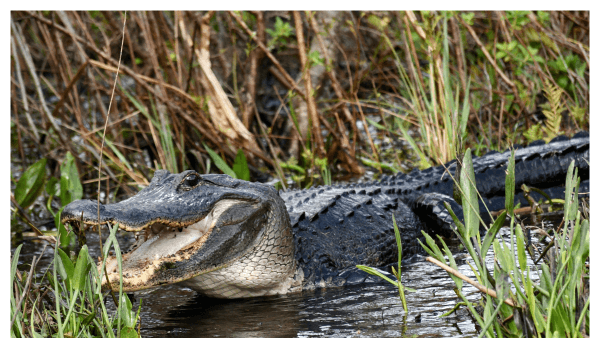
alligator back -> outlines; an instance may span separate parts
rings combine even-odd
[[[451,199],[456,162],[452,161],[444,165],[410,173],[384,177],[380,180],[367,183],[339,185],[281,192],[279,193],[286,205],[294,233],[297,262],[304,274],[305,288],[332,284],[336,285],[362,282],[367,276],[353,268],[357,264],[384,266],[397,260],[397,251],[392,224],[392,213],[401,231],[404,258],[418,251],[417,241],[422,229],[447,235],[451,233],[449,225],[451,220],[443,205],[443,201],[450,202],[454,211],[462,215],[459,205]],[[543,141],[532,142],[528,147],[515,150],[516,202],[524,202],[519,187],[524,184],[543,189],[553,198],[564,198],[563,184],[569,164],[574,160],[582,181],[580,191],[589,192],[589,134],[580,132],[570,139],[563,136],[557,137],[547,144]],[[483,198],[480,202],[480,210],[499,210],[504,208],[504,185],[510,150],[502,153],[494,152],[473,159],[477,188]]]

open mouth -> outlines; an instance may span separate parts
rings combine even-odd
[[[201,246],[208,237],[216,222],[213,221],[219,216],[212,212],[201,220],[187,227],[171,227],[169,223],[157,222],[147,226],[140,231],[136,232],[136,241],[123,256],[122,268],[124,277],[128,278],[135,277],[140,277],[148,268],[157,264],[166,263],[173,263],[188,257],[185,253]],[[107,270],[110,275],[118,273],[117,260],[111,256],[107,262]]]
[[[163,284],[173,283],[185,279],[176,274],[169,278],[168,270],[174,268],[178,263],[187,261],[202,248],[215,228],[234,224],[232,220],[239,221],[231,215],[240,209],[255,209],[251,203],[239,200],[222,200],[215,203],[211,211],[202,218],[191,224],[186,226],[176,222],[170,222],[162,220],[156,220],[136,228],[135,235],[136,241],[122,257],[122,265],[123,285],[125,291],[132,291],[144,289]],[[119,284],[118,261],[115,256],[109,256],[106,261],[106,269],[110,283],[116,288]],[[121,225],[117,219],[109,221],[110,223],[119,224],[120,228],[127,231],[129,227]],[[104,276],[103,285],[108,281]],[[68,222],[78,222],[73,219]],[[163,276],[157,279],[159,275]]]

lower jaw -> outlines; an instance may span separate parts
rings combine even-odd
[[[136,268],[137,269],[128,269],[126,261],[127,254],[123,255],[122,274],[123,291],[128,292],[151,292],[160,286],[158,285],[148,285],[144,284],[144,280],[149,278],[158,267],[154,262],[147,265],[146,268],[149,270]],[[111,283],[112,290],[115,291],[119,289],[120,277],[118,267],[118,262],[116,257],[112,256],[107,258],[105,271],[98,271],[102,276],[106,270],[108,275],[108,279]],[[107,278],[103,276],[103,288],[108,288]],[[97,268],[100,270],[103,266],[100,262]]]

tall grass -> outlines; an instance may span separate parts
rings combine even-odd
[[[429,67],[428,71],[429,79],[425,84],[420,77],[413,73],[420,69],[419,60],[414,58],[412,54],[407,55],[408,68],[413,71],[412,77],[406,72],[398,55],[394,50],[391,42],[385,35],[384,37],[394,56],[401,81],[400,85],[408,95],[403,99],[407,106],[404,110],[406,115],[413,118],[423,142],[420,146],[408,132],[408,128],[402,123],[397,124],[403,136],[419,156],[419,168],[426,168],[437,163],[445,163],[455,158],[462,149],[465,143],[467,122],[469,115],[469,94],[470,81],[463,89],[459,80],[450,76],[450,61],[448,41],[448,14],[442,14],[442,49],[436,41],[434,26],[426,25],[427,32],[422,29],[417,29],[422,39],[430,41],[428,52]],[[405,29],[403,39],[412,39],[411,30]],[[462,93],[463,99],[461,104],[459,96]],[[463,48],[461,44],[454,48]]]
[[[590,234],[589,220],[578,210],[578,198],[579,178],[572,162],[567,173],[563,203],[564,219],[559,228],[544,235],[548,240],[543,249],[535,253],[531,245],[531,240],[515,217],[514,194],[515,190],[514,153],[510,157],[506,179],[506,209],[495,220],[482,239],[478,228],[483,223],[479,214],[471,153],[469,148],[463,158],[459,184],[463,205],[464,225],[456,216],[447,203],[446,208],[450,211],[456,226],[454,230],[474,265],[468,264],[476,277],[476,281],[460,273],[453,254],[444,240],[439,235],[437,241],[423,231],[426,243],[419,242],[428,254],[427,261],[437,265],[445,270],[455,283],[454,291],[460,300],[452,310],[442,316],[449,315],[461,306],[466,306],[480,328],[480,337],[588,337],[590,324],[589,272]],[[374,268],[358,265],[361,270],[379,277],[398,287],[404,310],[408,308],[404,293],[407,288],[401,284],[401,247],[400,235],[394,220],[394,225],[399,253],[398,270],[392,269],[397,281],[392,280]],[[485,295],[480,302],[473,303],[462,293],[464,282],[471,284]],[[510,242],[506,243],[495,238],[508,215],[510,222]],[[486,255],[492,247],[494,260],[491,268],[486,262]]]
[[[523,336],[552,337],[586,337],[589,333],[589,253],[590,228],[589,222],[578,209],[578,194],[579,178],[572,162],[567,173],[564,206],[564,220],[560,227],[547,236],[549,241],[544,249],[537,253],[531,249],[528,237],[524,234],[523,227],[514,217],[514,153],[511,157],[506,182],[506,209],[495,221],[482,240],[479,233],[480,221],[469,150],[463,160],[460,183],[465,214],[465,223],[460,223],[447,204],[456,224],[455,232],[475,264],[471,268],[477,279],[477,283],[459,273],[452,254],[442,238],[437,238],[443,247],[443,251],[432,237],[424,233],[427,244],[420,244],[432,256],[427,259],[445,269],[456,284],[455,292],[481,327],[481,336],[494,337],[500,336],[519,337]],[[485,294],[482,304],[483,310],[478,312],[475,305],[462,294],[463,279],[472,284]],[[501,242],[495,236],[504,222],[506,216],[510,217],[510,243]],[[491,246],[495,257],[493,267],[486,266],[485,257]],[[528,264],[528,257],[532,261],[537,263]]]
[[[120,285],[118,297],[111,295],[117,306],[117,311],[110,316],[105,305],[106,294],[101,289],[105,262],[112,247],[116,254],[121,272],[121,252],[115,236],[119,226],[114,226],[103,248],[102,263],[99,270],[87,250],[85,229],[72,227],[59,221],[61,210],[69,203],[82,197],[83,192],[74,157],[68,152],[65,159],[60,165],[60,180],[53,177],[47,178],[46,167],[46,159],[37,162],[26,170],[16,184],[14,201],[19,204],[18,214],[25,219],[36,233],[36,237],[49,242],[40,255],[33,258],[29,272],[21,274],[18,267],[22,244],[16,248],[11,261],[10,279],[11,287],[11,337],[135,337],[139,337],[139,326],[136,332],[136,325],[139,314],[132,313],[130,300],[122,291],[122,279]],[[57,231],[40,231],[31,223],[25,210],[44,192],[48,194],[47,209],[54,217]],[[37,270],[43,268],[37,265],[44,254],[48,244],[53,250],[52,262],[38,278]],[[55,213],[51,206],[51,201],[55,196],[59,197],[62,207]],[[66,253],[75,247],[76,238],[79,238],[78,255],[72,257]]]
[[[416,290],[407,287],[403,285],[401,281],[402,251],[402,245],[400,232],[398,228],[396,222],[395,217],[396,216],[392,215],[393,224],[395,235],[398,251],[398,262],[397,269],[392,266],[392,272],[397,281],[395,281],[389,278],[377,269],[375,268],[362,265],[357,265],[357,269],[358,268],[368,273],[379,277],[385,280],[398,288],[399,296],[400,296],[404,311],[406,312],[408,311],[408,307],[405,295],[405,291],[415,292]]]
[[[24,168],[38,160],[26,156],[28,147],[61,160],[65,150],[86,156],[74,156],[84,182],[96,179],[89,174],[100,160],[101,139],[96,128],[110,112],[114,118],[107,126],[104,172],[110,188],[133,194],[127,178],[144,187],[158,167],[174,171],[193,169],[204,172],[210,156],[203,144],[216,151],[232,167],[239,149],[243,149],[251,168],[280,171],[279,163],[298,165],[310,173],[302,173],[289,166],[288,173],[302,178],[302,186],[307,186],[323,168],[315,162],[325,159],[332,176],[365,172],[359,162],[382,171],[411,170],[404,165],[406,156],[385,155],[374,140],[386,136],[405,139],[416,154],[415,166],[422,168],[450,160],[467,145],[476,149],[505,149],[508,144],[586,129],[589,124],[589,12],[545,12],[541,11],[455,12],[425,11],[340,13],[308,12],[289,16],[268,12],[131,12],[125,26],[124,61],[119,68],[125,75],[115,93],[117,101],[109,113],[103,100],[110,94],[109,79],[117,71],[119,39],[112,39],[123,16],[118,12],[91,12],[11,11],[11,65],[12,141]],[[357,121],[372,121],[380,114],[383,128],[372,134],[369,130],[358,130]],[[271,109],[260,104],[275,94],[281,104],[268,124],[263,121]],[[303,90],[307,73],[318,73],[310,93]],[[307,162],[300,151],[292,153],[293,143],[309,149],[312,155]],[[543,92],[561,90],[561,96],[546,94],[552,105],[544,108]],[[293,76],[300,59],[305,61],[297,76]],[[311,113],[299,108],[298,102],[305,102]],[[303,41],[298,33],[299,26],[307,31]],[[301,130],[303,120],[309,121],[307,130]],[[311,49],[299,48],[304,40]],[[274,85],[265,83],[274,76]]]
[[[378,66],[385,84],[393,90],[380,90],[383,85],[376,86],[374,95],[362,102],[380,107],[383,121],[377,125],[370,120],[383,134],[404,139],[416,155],[413,165],[422,169],[435,164],[442,164],[459,156],[468,145],[479,155],[484,151],[505,149],[512,144],[552,138],[560,134],[571,134],[586,123],[589,113],[581,105],[590,98],[585,93],[585,52],[579,56],[570,56],[570,64],[559,54],[555,54],[563,40],[550,39],[546,28],[549,18],[546,12],[510,12],[487,13],[487,23],[476,20],[486,16],[478,12],[408,12],[395,14],[397,25],[386,14],[367,14],[368,21],[380,31],[380,42],[373,58],[388,67]],[[393,168],[404,168],[400,160],[392,156]],[[377,167],[372,158],[368,164]],[[385,60],[393,60],[392,66]]]
[[[109,252],[113,249],[118,260],[119,274],[121,274],[122,264],[121,252],[115,235],[118,227],[114,226],[104,246],[101,265],[98,269],[84,244],[76,258],[71,259],[68,254],[55,244],[52,262],[39,279],[35,275],[36,257],[34,257],[29,275],[18,274],[17,266],[22,245],[18,246],[12,258],[10,274],[11,290],[11,337],[128,337],[139,337],[139,310],[135,312],[127,295],[123,293],[121,276],[116,310],[111,315],[105,304],[107,294],[102,291],[103,272]]]
[[[135,326],[140,314],[132,314],[131,303],[122,288],[122,261],[121,252],[115,235],[119,225],[114,226],[104,247],[100,243],[102,262],[98,270],[88,251],[85,238],[85,229],[82,221],[76,229],[60,221],[60,215],[66,205],[82,197],[83,191],[74,156],[68,151],[66,157],[60,166],[60,181],[53,177],[46,182],[46,160],[39,161],[26,170],[16,185],[14,201],[22,217],[27,220],[40,238],[48,241],[53,248],[52,273],[48,267],[38,282],[33,279],[35,268],[46,249],[46,245],[40,257],[34,257],[26,280],[18,273],[17,266],[22,245],[16,248],[11,266],[11,337],[40,337],[44,336],[67,337],[139,337],[139,327],[136,333]],[[58,236],[47,236],[30,223],[24,208],[39,196],[45,185],[49,197],[47,205],[49,211],[54,217]],[[115,297],[109,283],[109,292],[116,306],[116,314],[109,318],[102,292],[103,278],[107,280],[106,263],[111,247],[115,250],[120,278],[118,299]],[[98,209],[100,205],[101,170],[106,131],[116,86],[115,80],[106,117],[104,130],[101,139],[98,172]],[[74,248],[75,230],[79,239],[79,248],[77,256],[72,258],[61,248]],[[133,171],[126,159],[111,141],[107,140],[107,144],[128,169]],[[51,207],[51,201],[55,195],[60,197],[62,207],[55,214]],[[166,134],[164,121],[160,121],[163,128],[161,136]],[[118,74],[121,61],[120,57],[116,68]],[[93,145],[98,149],[98,144],[92,141]],[[124,38],[124,31],[121,47],[121,54]],[[47,289],[42,294],[40,289]],[[98,229],[101,239],[100,225]]]

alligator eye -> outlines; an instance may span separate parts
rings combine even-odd
[[[196,187],[201,182],[201,178],[198,175],[194,173],[189,175],[184,178],[181,184],[181,187],[185,190],[190,190]]]

